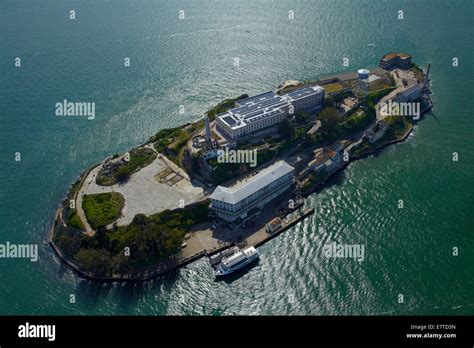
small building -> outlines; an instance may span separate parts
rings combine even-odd
[[[386,132],[387,131],[389,126],[387,122],[386,122],[382,120],[378,122],[375,125],[365,133],[365,136],[370,143],[372,144],[379,140]]]
[[[360,103],[358,99],[356,98],[350,97],[346,97],[338,106],[338,110],[339,110],[345,115],[352,111],[358,107]]]
[[[198,148],[202,148],[206,146],[207,146],[207,142],[206,138],[200,135],[197,135],[193,137],[192,140],[193,147]]]
[[[410,68],[412,63],[411,59],[411,55],[403,53],[396,53],[392,52],[383,56],[379,63],[379,65],[382,69],[389,70],[396,68],[405,69],[405,70]]]
[[[280,218],[274,218],[273,220],[269,222],[266,226],[266,229],[267,233],[273,233],[282,227],[282,223]]]
[[[405,70],[410,68],[412,64],[411,57],[412,59],[411,55],[403,53],[399,53],[397,57],[398,58],[397,65],[400,68]]]
[[[334,171],[339,167],[342,162],[342,158],[339,152],[334,151],[328,148],[321,148],[323,149],[318,149],[314,151],[314,159],[308,163],[308,168],[318,173],[324,171],[328,173],[332,173]]]

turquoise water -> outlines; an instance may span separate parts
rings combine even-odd
[[[472,35],[473,1],[148,1],[31,1],[1,1],[0,6],[0,118],[0,164],[2,179],[0,190],[0,243],[40,243],[40,261],[33,263],[26,260],[0,259],[0,314],[205,314],[216,315],[239,314],[474,314],[473,172],[474,168]],[[128,150],[146,140],[159,129],[193,121],[217,101],[245,93],[253,94],[271,89],[285,79],[305,80],[333,72],[376,66],[381,55],[389,51],[410,52],[418,64],[432,63],[434,112],[419,124],[406,142],[390,147],[378,155],[353,163],[324,190],[310,197],[308,204],[315,208],[316,214],[260,248],[261,259],[258,265],[232,282],[215,282],[205,258],[176,272],[142,284],[94,284],[80,278],[59,263],[48,246],[41,244],[50,228],[56,208],[75,178],[85,169],[108,155]],[[96,119],[55,117],[54,104],[63,100],[96,102]],[[322,258],[324,243],[365,244],[365,262]],[[68,10],[76,9],[76,21],[68,20]],[[451,57],[459,57],[460,67],[452,68]],[[14,57],[21,57],[22,68],[14,68]],[[131,58],[131,67],[123,68],[124,57]],[[344,56],[350,59],[350,68],[341,66]],[[14,162],[14,152],[21,152],[22,162]],[[405,209],[397,209],[397,200],[404,199]],[[397,10],[404,10],[404,20],[397,20]],[[459,152],[459,162],[452,162],[452,152]],[[406,299],[402,305],[396,301],[400,292]],[[459,247],[459,257],[452,256],[452,247]],[[76,294],[76,304],[69,303],[69,294]],[[178,20],[179,10],[185,10],[185,20]],[[293,20],[287,19],[290,9],[296,14]],[[240,67],[234,67],[234,57],[240,58]],[[178,111],[180,104],[186,108],[183,116]]]

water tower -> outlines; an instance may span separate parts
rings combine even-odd
[[[357,79],[355,85],[354,94],[358,97],[364,97],[367,95],[368,91],[368,80],[370,72],[366,69],[359,69],[357,72]]]

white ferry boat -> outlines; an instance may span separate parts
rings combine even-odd
[[[213,274],[217,277],[227,275],[247,265],[253,261],[258,259],[259,257],[258,251],[253,247],[250,247],[243,250],[237,252],[230,256],[223,258],[216,268]]]
[[[236,246],[234,246],[230,248],[218,253],[214,255],[209,258],[210,260],[211,266],[216,267],[221,262],[223,258],[228,257],[236,253],[241,250]]]

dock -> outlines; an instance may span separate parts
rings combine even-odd
[[[241,248],[254,247],[259,247],[286,231],[314,213],[314,208],[308,208],[304,209],[296,209],[290,213],[281,218],[282,222],[278,228],[271,232],[266,229],[266,226],[258,230],[245,239],[244,241],[238,244],[233,243],[229,245],[224,246],[217,251],[210,253],[206,253],[206,254],[211,262],[211,256],[223,251],[230,249],[232,247],[237,246]]]
[[[292,227],[314,213],[314,208],[307,208],[302,210],[296,210],[285,217],[290,217],[282,222],[281,226],[273,232],[269,232],[264,228],[258,231],[246,239],[247,246],[251,246],[258,247],[269,241]]]

